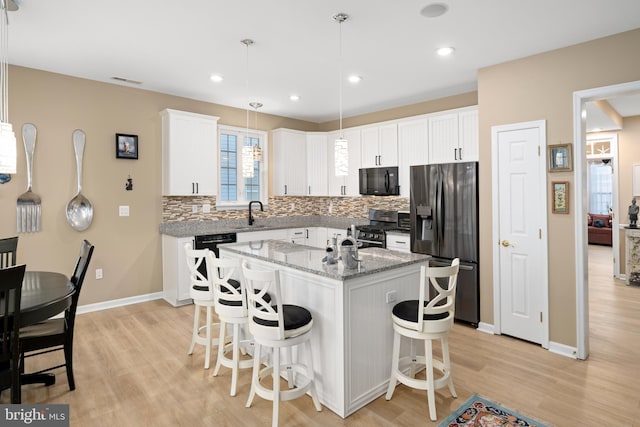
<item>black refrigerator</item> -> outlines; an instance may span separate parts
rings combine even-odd
[[[479,311],[478,226],[478,163],[474,162],[412,166],[410,172],[410,210],[411,232],[411,251],[433,256],[430,266],[449,265],[454,258],[460,258],[460,266],[456,294],[455,318],[477,326],[480,319]]]

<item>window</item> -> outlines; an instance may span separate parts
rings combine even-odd
[[[609,161],[595,160],[589,161],[589,174],[588,178],[589,184],[589,212],[596,214],[609,214],[612,207],[612,168]]]
[[[262,200],[265,204],[267,200],[267,164],[267,137],[265,132],[251,130],[247,133],[246,129],[220,125],[219,130],[219,147],[220,151],[219,176],[219,188],[217,202],[217,207],[244,207],[252,200]],[[248,164],[244,164],[247,160],[247,155],[256,144],[261,146],[263,153],[263,162],[254,161]]]

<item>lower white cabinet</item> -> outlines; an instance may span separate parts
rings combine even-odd
[[[189,270],[186,261],[186,257],[184,249],[185,243],[191,243],[193,247],[193,237],[177,237],[162,235],[162,242],[163,272],[163,298],[168,302],[174,306],[178,306],[192,303],[190,292]]]
[[[288,241],[288,234],[287,229],[278,229],[274,230],[267,230],[237,233],[237,242],[244,242],[264,240],[275,240]]]
[[[293,229],[289,229],[287,232],[287,240],[292,243],[304,245],[306,244],[306,237],[307,233],[305,228],[297,228]]]
[[[387,249],[399,251],[409,253],[411,252],[410,247],[410,234],[405,233],[386,232],[386,245]]]

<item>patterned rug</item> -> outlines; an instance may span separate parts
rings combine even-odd
[[[483,427],[550,427],[550,425],[537,421],[519,414],[514,411],[474,394],[460,407],[446,419],[437,426],[440,427],[460,427],[464,426]]]

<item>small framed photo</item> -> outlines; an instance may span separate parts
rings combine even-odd
[[[117,133],[116,136],[115,146],[116,152],[116,158],[133,159],[138,159],[138,154],[139,150],[138,143],[138,135],[121,134]]]
[[[569,182],[565,181],[561,182],[555,181],[552,184],[552,213],[559,214],[569,214]]]
[[[548,146],[548,168],[549,172],[555,172],[572,171],[572,154],[571,156],[572,144],[559,144],[557,145],[552,145]]]

